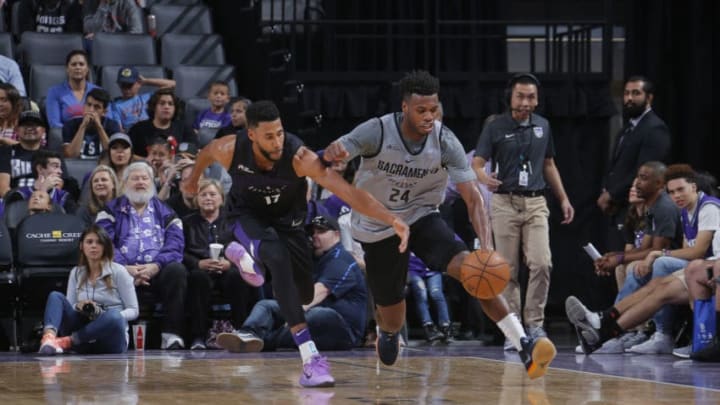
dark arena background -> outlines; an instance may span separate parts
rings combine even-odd
[[[39,354],[44,308],[50,291],[66,292],[69,271],[76,265],[81,226],[75,221],[53,223],[38,221],[34,241],[20,243],[23,221],[12,219],[8,198],[0,232],[0,403],[5,404],[163,404],[167,403],[336,404],[417,404],[589,405],[720,404],[720,364],[675,357],[670,354],[583,354],[565,308],[566,299],[573,294],[594,311],[612,307],[618,291],[614,277],[596,276],[593,263],[582,247],[591,241],[603,253],[619,243],[607,236],[607,219],[596,205],[616,138],[623,128],[623,91],[626,77],[644,75],[656,85],[652,108],[670,129],[672,145],[667,164],[686,163],[698,171],[720,178],[720,134],[716,133],[714,99],[720,92],[713,76],[720,35],[720,0],[108,0],[0,0],[0,54],[17,62],[27,88],[26,107],[34,102],[43,118],[49,88],[67,78],[65,57],[70,43],[90,51],[90,80],[119,98],[115,77],[121,64],[139,65],[141,74],[175,80],[180,120],[192,125],[196,114],[210,106],[205,92],[215,79],[230,83],[230,96],[276,102],[285,128],[316,152],[368,119],[401,110],[399,80],[408,72],[424,69],[439,79],[444,124],[454,132],[468,153],[475,148],[488,116],[505,113],[508,81],[514,72],[530,72],[540,80],[538,113],[549,120],[555,151],[555,162],[576,215],[573,223],[563,226],[560,202],[547,190],[552,272],[544,325],[558,352],[545,377],[531,381],[517,352],[503,351],[503,334],[454,279],[443,278],[452,321],[445,342],[427,340],[410,292],[401,355],[393,367],[382,366],[375,353],[375,325],[369,322],[366,340],[347,350],[325,351],[336,383],[333,388],[303,388],[297,383],[303,368],[296,348],[235,354],[224,350],[190,350],[191,338],[186,330],[183,350],[161,350],[164,309],[147,289],[138,289],[140,319],[146,327],[145,350],[136,350],[137,336],[130,336],[129,350],[119,354]],[[78,6],[135,3],[142,11],[142,34],[99,34],[91,40],[82,32],[59,34],[69,42],[52,42],[52,35],[24,31],[19,17],[22,4],[37,6],[38,2]],[[468,245],[475,238],[463,200],[441,212]],[[687,306],[673,330],[675,347],[686,346],[693,335],[693,311]],[[97,166],[96,159],[65,158],[67,175],[81,182]],[[215,290],[209,314],[232,331],[230,304]],[[46,148],[63,153],[62,129],[48,128]],[[199,41],[180,44],[171,52],[171,34],[204,36]],[[201,148],[216,136],[198,131]],[[267,281],[258,296],[271,297],[274,292]],[[71,250],[56,235],[72,235]],[[523,289],[528,283],[528,268],[519,273]],[[107,44],[109,52],[102,53],[97,43]],[[0,124],[4,120],[0,96]],[[190,325],[190,308],[184,316]]]

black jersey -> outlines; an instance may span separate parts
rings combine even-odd
[[[300,139],[293,135],[286,133],[284,143],[282,158],[275,163],[273,169],[269,171],[262,171],[256,164],[252,148],[252,143],[249,139],[245,129],[237,133],[234,154],[229,173],[232,178],[232,185],[229,195],[228,212],[230,216],[245,215],[250,215],[264,219],[272,223],[294,226],[303,226],[307,210],[306,196],[307,192],[307,182],[305,178],[297,175],[293,167],[293,158],[303,143]]]

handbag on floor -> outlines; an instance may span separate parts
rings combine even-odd
[[[716,324],[715,295],[711,299],[701,300],[694,300],[693,319],[693,340],[692,349],[693,353],[701,350],[711,343],[716,333]]]

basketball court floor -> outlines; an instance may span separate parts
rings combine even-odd
[[[305,389],[298,386],[300,367],[299,355],[294,350],[269,353],[235,354],[219,351],[161,351],[129,352],[124,355],[68,355],[45,357],[32,354],[0,353],[0,404],[14,404],[180,404],[296,404],[313,405],[336,404],[477,404],[530,405],[673,404],[720,404],[720,366],[679,359],[669,355],[648,356],[628,355],[576,355],[571,346],[559,347],[559,353],[547,375],[539,380],[529,380],[515,353],[503,353],[499,346],[482,346],[476,342],[454,342],[447,346],[412,345],[404,349],[395,367],[377,367],[374,351],[370,349],[328,353],[336,383],[335,388]]]

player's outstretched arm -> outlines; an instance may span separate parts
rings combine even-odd
[[[183,184],[183,191],[193,194],[197,192],[198,184],[200,178],[206,168],[216,161],[220,163],[228,171],[232,161],[236,139],[236,135],[228,135],[214,140],[208,144],[201,150],[196,159],[195,165],[191,174],[189,181]]]
[[[323,152],[323,159],[329,162],[340,161],[345,159],[350,155],[347,151],[340,140],[336,140],[331,143]]]
[[[456,184],[457,189],[466,204],[469,218],[477,235],[480,240],[482,248],[489,249],[493,249],[493,245],[491,229],[489,222],[489,217],[486,211],[482,195],[479,190],[475,180]]]
[[[370,194],[349,184],[337,173],[324,165],[315,153],[303,146],[299,149],[294,157],[293,164],[296,173],[300,176],[306,176],[332,192],[350,205],[352,209],[364,215],[375,218],[393,227],[394,231],[401,239],[399,247],[400,252],[404,252],[407,247],[409,232],[409,227],[404,221],[394,215]]]

